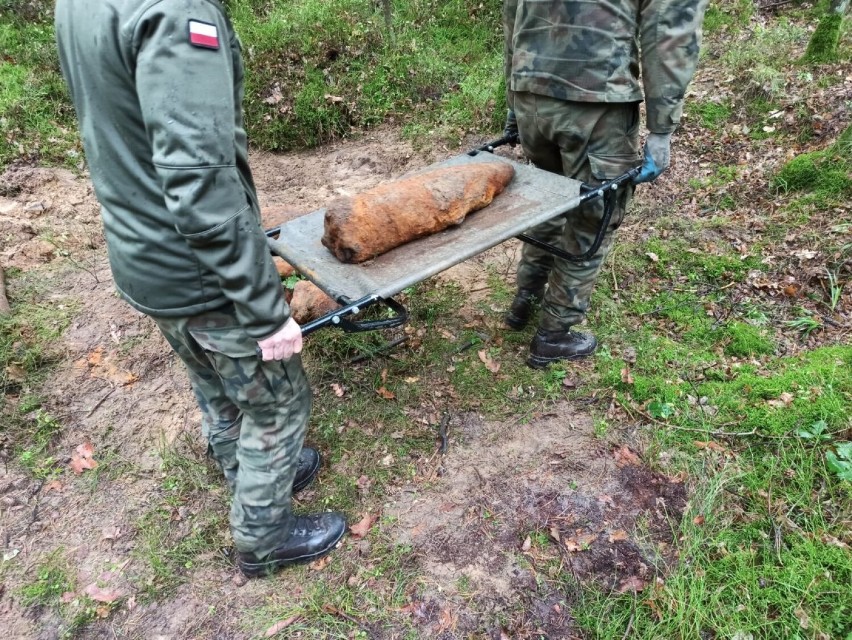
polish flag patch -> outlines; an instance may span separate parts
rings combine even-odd
[[[188,24],[190,44],[194,46],[211,49],[219,49],[218,29],[215,25],[194,20],[190,20]]]

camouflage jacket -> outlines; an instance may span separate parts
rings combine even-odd
[[[632,102],[645,99],[648,130],[658,133],[669,133],[677,127],[682,113],[682,104],[686,89],[694,73],[698,58],[702,23],[708,0],[508,0],[504,0],[505,67],[507,86],[510,91],[533,93],[570,101],[595,102]]]
[[[75,106],[92,181],[100,204],[111,268],[119,293],[141,312],[160,317],[192,316],[233,303],[240,323],[249,335],[258,339],[274,333],[289,318],[289,309],[260,224],[258,200],[248,164],[247,136],[243,126],[243,69],[239,43],[218,0],[57,0],[55,17],[61,67]]]

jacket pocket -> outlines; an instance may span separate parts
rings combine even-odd
[[[588,155],[590,166],[591,174],[598,182],[602,183],[616,178],[639,165],[641,161],[638,155],[611,155],[591,154]]]
[[[204,350],[222,354],[232,358],[256,357],[257,342],[247,334],[243,328],[239,326],[232,327],[198,328],[188,330],[193,338]]]

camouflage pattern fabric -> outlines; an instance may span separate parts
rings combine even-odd
[[[187,367],[192,385],[202,414],[202,430],[208,441],[210,453],[220,466],[233,493],[230,522],[236,550],[264,557],[279,545],[292,529],[291,492],[311,408],[311,394],[309,384],[299,356],[286,361],[262,361],[255,353],[257,342],[239,325],[232,305],[222,309],[187,318],[154,318],[164,336]]]
[[[642,163],[639,152],[639,103],[599,104],[565,101],[529,93],[514,93],[513,100],[524,153],[538,168],[570,177],[594,186],[617,177]],[[540,328],[553,331],[563,330],[584,321],[593,288],[603,263],[613,244],[614,232],[621,223],[635,188],[631,185],[620,190],[614,212],[599,250],[591,259],[580,263],[569,262],[541,249],[525,243],[517,273],[517,285],[537,292],[548,283],[542,306]],[[593,243],[604,213],[603,198],[596,198],[558,218],[547,221],[526,233],[576,255],[585,253]]]
[[[648,130],[657,133],[673,132],[680,120],[684,95],[697,65],[701,34],[701,27],[708,0],[519,0],[504,0],[503,11],[507,89],[514,92],[528,92],[569,101],[619,103],[642,101],[644,92]]]

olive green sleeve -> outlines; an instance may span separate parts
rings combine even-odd
[[[656,133],[670,133],[677,128],[682,114],[684,95],[697,67],[701,37],[701,28],[708,0],[639,0],[639,28],[642,76],[646,105],[648,131]]]
[[[142,115],[152,150],[154,167],[160,178],[168,210],[173,214],[175,227],[203,266],[215,274],[226,297],[233,302],[238,319],[250,336],[259,339],[272,334],[286,322],[290,313],[260,222],[236,166],[236,132],[241,123],[241,95],[235,88],[239,81],[230,39],[231,29],[218,4],[205,0],[162,0],[151,5],[134,27],[131,57],[135,64],[135,79]],[[218,48],[203,48],[190,44],[189,20],[211,24],[218,32]]]

